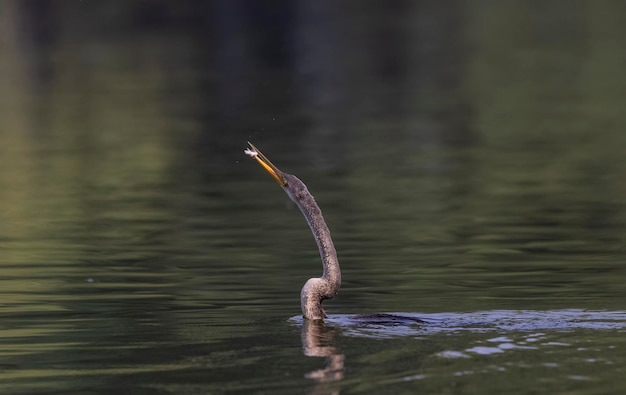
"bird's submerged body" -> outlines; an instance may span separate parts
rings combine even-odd
[[[331,236],[320,209],[311,193],[307,189],[306,185],[295,176],[281,171],[275,166],[255,147],[249,143],[251,147],[243,152],[258,161],[263,167],[281,186],[293,202],[298,206],[305,218],[312,232],[318,246],[323,266],[323,273],[321,277],[308,279],[301,291],[301,307],[304,318],[312,320],[320,320],[327,317],[322,307],[322,302],[327,299],[331,299],[338,293],[341,283],[341,274],[336,252]]]

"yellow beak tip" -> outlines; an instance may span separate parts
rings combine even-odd
[[[255,159],[274,179],[279,185],[284,186],[288,185],[282,172],[265,157],[252,143],[248,142],[250,148],[243,150],[247,155]]]

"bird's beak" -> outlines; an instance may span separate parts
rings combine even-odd
[[[252,157],[274,178],[277,183],[283,187],[287,185],[287,182],[282,171],[280,170],[267,159],[252,143],[248,142],[250,149],[246,149],[244,152],[248,155]]]

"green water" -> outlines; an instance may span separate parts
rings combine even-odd
[[[40,9],[19,1],[2,2],[0,21],[6,32],[0,50],[0,392],[8,394],[355,393],[521,394],[534,393],[595,394],[624,392],[626,309],[626,182],[626,88],[623,75],[624,5],[596,2],[452,2],[449,7],[399,2],[395,8],[370,3],[357,7],[301,2],[257,8],[237,2],[160,4],[149,12],[138,2],[57,2]],[[242,152],[250,139],[280,168],[298,175],[315,195],[332,232],[343,271],[341,294],[324,305],[330,317],[323,326],[300,319],[299,293],[304,280],[322,273],[316,246],[299,211],[269,176]],[[352,315],[387,312],[423,319],[426,324],[365,323]]]

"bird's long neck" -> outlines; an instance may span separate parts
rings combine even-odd
[[[321,278],[329,282],[328,294],[322,295],[323,299],[328,299],[334,297],[339,290],[341,282],[341,274],[336,251],[328,227],[325,222],[321,211],[311,194],[306,194],[301,200],[293,199],[301,210],[312,232],[318,246],[323,266],[323,273]]]

